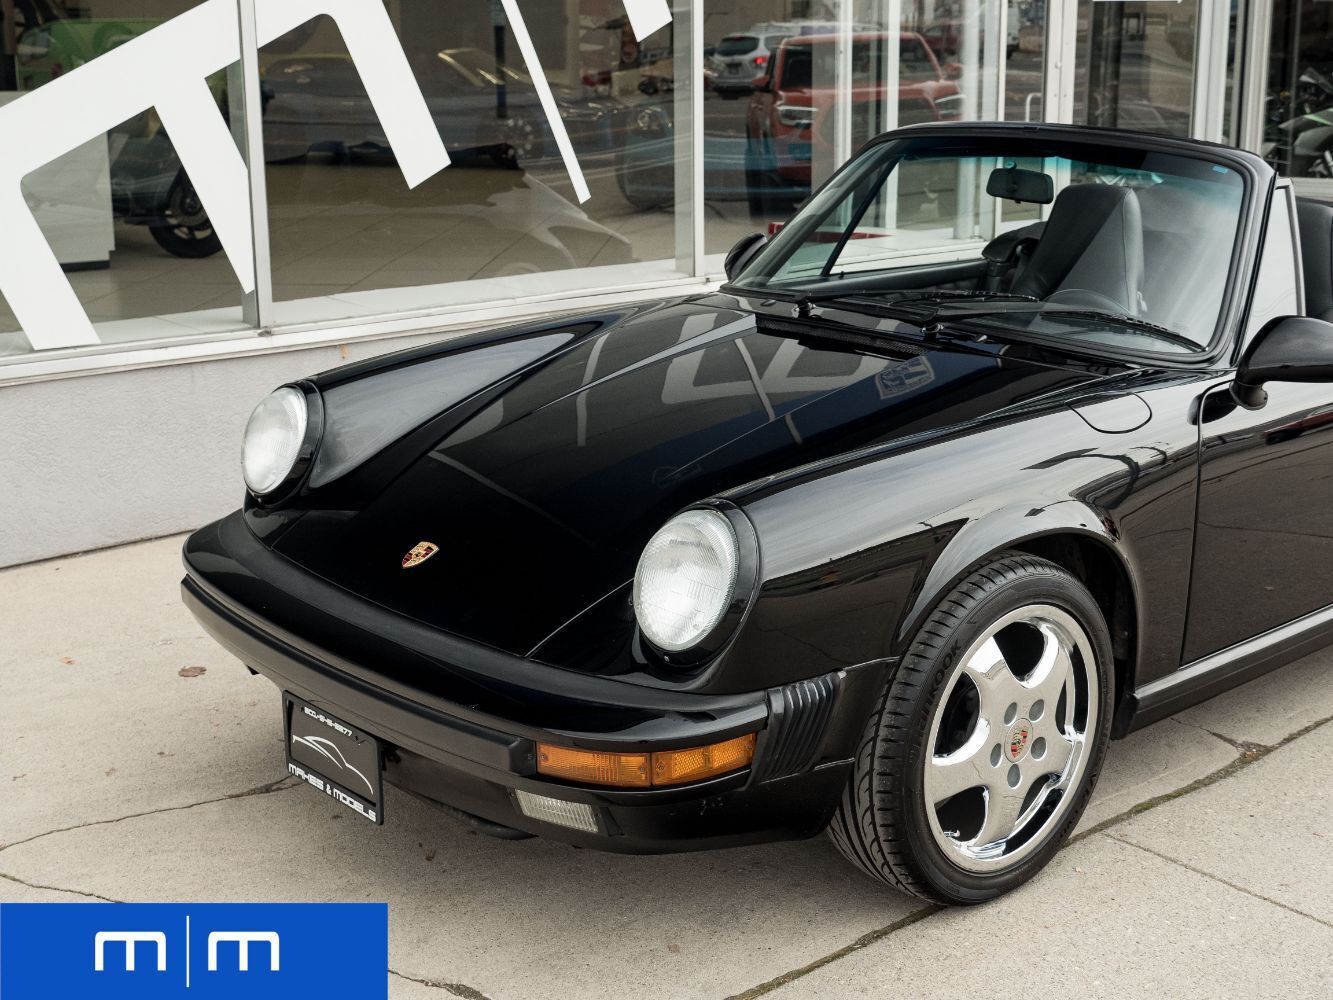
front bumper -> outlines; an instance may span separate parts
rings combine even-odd
[[[208,632],[244,663],[290,692],[387,743],[386,781],[495,824],[598,849],[638,853],[701,849],[814,835],[825,826],[840,797],[873,693],[882,681],[882,664],[872,664],[752,694],[712,696],[653,688],[542,664],[454,637],[371,604],[291,564],[258,541],[238,513],[200,529],[185,542],[183,600]],[[744,771],[692,785],[646,790],[618,790],[565,784],[536,774],[535,743],[545,742],[596,750],[643,752],[704,745],[752,732],[759,734],[754,763]],[[519,811],[514,794],[518,789],[592,806],[600,831],[585,833],[529,818]]]

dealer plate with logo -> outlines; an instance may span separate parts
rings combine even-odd
[[[287,692],[283,696],[288,772],[352,811],[377,824],[383,824],[382,744],[371,735]]]

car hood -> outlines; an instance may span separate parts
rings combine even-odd
[[[583,337],[521,373],[425,449],[418,446],[357,510],[313,510],[301,517],[273,544],[290,559],[369,600],[455,634],[519,654],[529,654],[564,624],[631,581],[639,552],[652,533],[681,508],[763,477],[863,447],[990,417],[1062,389],[1077,389],[1096,377],[1086,371],[1008,357],[1003,349],[924,348],[905,342],[811,338],[793,320],[758,318],[727,295],[651,308]],[[404,569],[404,556],[423,541],[439,549],[425,561]]]

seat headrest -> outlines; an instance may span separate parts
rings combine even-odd
[[[1140,206],[1132,188],[1090,182],[1068,186],[1057,195],[1040,241],[1030,263],[1014,286],[1014,291],[1044,299],[1061,288],[1080,288],[1099,293],[1118,301],[1129,314],[1138,312],[1143,270],[1143,233]]]

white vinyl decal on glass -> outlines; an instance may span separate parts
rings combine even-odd
[[[20,187],[23,177],[148,108],[155,108],[209,217],[243,291],[254,291],[252,233],[246,167],[205,80],[240,58],[238,10],[235,0],[206,1],[0,108],[0,290],[35,351],[98,344],[98,336],[25,200]],[[256,0],[257,43],[263,46],[320,15],[335,20],[408,187],[415,187],[449,165],[449,158],[382,0]],[[588,199],[588,188],[515,0],[502,1],[579,200]],[[635,36],[640,40],[671,21],[667,0],[624,0]]]

